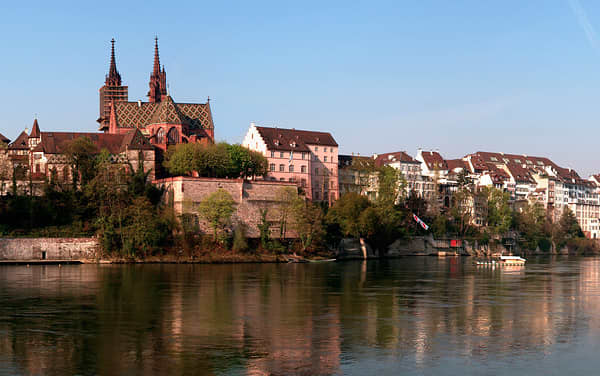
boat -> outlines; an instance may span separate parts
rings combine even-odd
[[[475,265],[489,265],[498,266],[511,265],[509,266],[518,265],[524,265],[527,260],[519,256],[500,256],[496,259],[481,261],[477,261]]]

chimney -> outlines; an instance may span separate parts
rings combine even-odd
[[[378,155],[379,154],[374,153],[373,155],[373,159],[377,159]]]
[[[138,107],[141,107],[142,102],[143,101],[139,100],[138,100],[137,104],[138,102]]]

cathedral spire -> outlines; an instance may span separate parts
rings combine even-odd
[[[158,75],[160,72],[160,64],[159,55],[158,42],[158,38],[159,37],[155,36],[155,41],[154,60],[153,73],[154,75]]]
[[[114,37],[111,41],[111,55],[110,62],[109,73],[106,77],[106,82],[104,83],[108,86],[121,86],[121,77],[117,70],[116,66],[115,51],[114,47],[115,41]]]
[[[165,70],[163,65],[161,72],[161,67],[159,57],[158,41],[158,37],[155,37],[154,56],[153,70],[150,76],[149,89],[148,96],[150,102],[161,102],[162,98],[167,95],[166,84],[166,75]]]

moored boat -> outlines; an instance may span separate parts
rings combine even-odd
[[[527,260],[519,256],[500,256],[496,259],[497,258],[486,260],[480,261],[476,261],[476,265],[491,265],[495,266],[514,265],[524,265]]]

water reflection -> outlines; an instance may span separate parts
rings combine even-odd
[[[595,364],[600,324],[600,258],[531,259],[526,267],[494,268],[474,266],[469,259],[420,257],[389,261],[274,265],[202,265],[72,266],[0,267],[0,374],[178,374],[301,375],[417,373],[442,374],[465,372],[507,374],[534,361],[537,366],[528,373],[547,374],[569,369],[575,359],[579,367]]]

